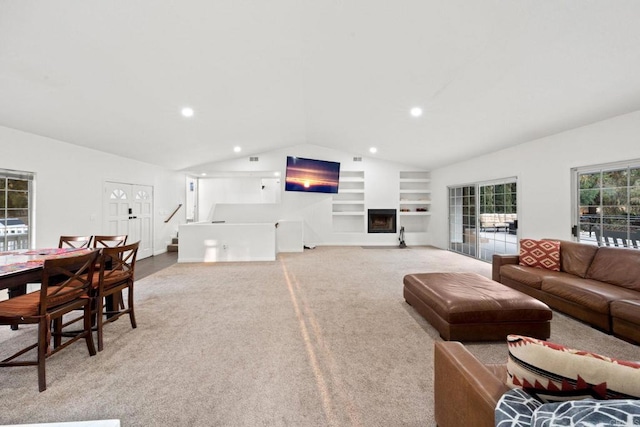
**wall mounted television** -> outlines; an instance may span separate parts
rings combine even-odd
[[[340,163],[336,162],[289,156],[287,158],[285,185],[285,191],[315,192],[320,193],[338,193],[340,169]]]

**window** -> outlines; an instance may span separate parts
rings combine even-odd
[[[33,190],[34,174],[26,172],[13,171],[0,169],[0,251],[7,251],[19,249],[29,249],[33,236],[33,204],[32,200],[33,196]]]
[[[450,235],[449,249],[453,251],[491,262],[494,253],[503,254],[518,254],[517,229],[518,225],[517,208],[517,185],[515,177],[502,180],[468,185],[457,187],[449,187],[449,223]]]
[[[572,169],[575,192],[574,206],[575,218],[573,232],[578,241],[596,244],[600,246],[614,246],[640,249],[640,160]]]

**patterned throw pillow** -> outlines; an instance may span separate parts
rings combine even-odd
[[[560,271],[560,241],[546,240],[522,239],[520,241],[519,264],[522,265],[536,268],[540,268],[557,271]]]
[[[511,387],[523,389],[544,402],[575,400],[587,398],[602,399],[640,399],[640,364],[633,362],[620,360],[588,352],[568,348],[554,343],[517,335],[508,335],[507,340],[509,355],[507,366],[507,382]]]
[[[543,404],[522,389],[517,388],[508,391],[501,396],[496,406],[494,414],[495,427],[531,427],[533,416],[536,410],[543,405]]]
[[[581,401],[560,402],[544,404],[533,412],[530,426],[537,427],[562,426],[633,426],[640,425],[640,400],[610,400],[606,401],[580,400]]]

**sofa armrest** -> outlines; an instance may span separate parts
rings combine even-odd
[[[494,371],[482,363],[459,342],[446,342],[436,341],[434,347],[434,413],[436,422],[439,427],[480,426],[494,427],[494,412],[498,401],[503,394],[510,389],[506,384],[506,369],[496,369],[500,372],[505,372],[504,378],[498,377]]]
[[[519,255],[514,255],[494,254],[492,260],[492,280],[500,282],[500,266],[508,264],[519,264]]]

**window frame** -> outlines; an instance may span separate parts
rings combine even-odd
[[[0,180],[4,180],[4,186],[0,190],[0,195],[3,199],[3,207],[0,207],[0,218],[6,219],[15,217],[8,214],[9,212],[8,199],[9,189],[7,188],[8,180],[14,179],[27,181],[27,225],[27,239],[22,243],[18,242],[17,244],[9,245],[9,237],[16,235],[15,230],[0,235],[0,250],[5,250],[28,249],[34,247],[36,226],[35,228],[35,180],[36,174],[32,172],[12,170],[0,168]],[[17,242],[14,238],[10,240]]]
[[[593,244],[601,246],[602,242],[598,235],[599,231],[605,229],[605,218],[612,215],[605,214],[605,208],[622,205],[606,205],[602,190],[620,188],[624,187],[607,187],[602,178],[604,173],[626,170],[627,181],[626,190],[627,203],[624,207],[627,211],[626,228],[623,232],[628,236],[633,232],[632,228],[638,226],[632,224],[631,217],[633,210],[631,202],[631,189],[636,187],[630,181],[631,174],[628,172],[632,169],[640,171],[640,159],[626,160],[571,168],[572,220],[572,235],[574,240],[579,242]],[[584,175],[600,173],[599,188],[599,204],[582,205],[581,200],[581,192],[580,177]],[[582,209],[589,206],[595,206],[598,212],[585,214]],[[590,218],[588,222],[582,221],[587,214]],[[633,249],[640,249],[640,247],[629,246]],[[589,236],[582,236],[584,230]],[[591,236],[595,227],[595,237]],[[614,226],[619,228],[620,224]]]

